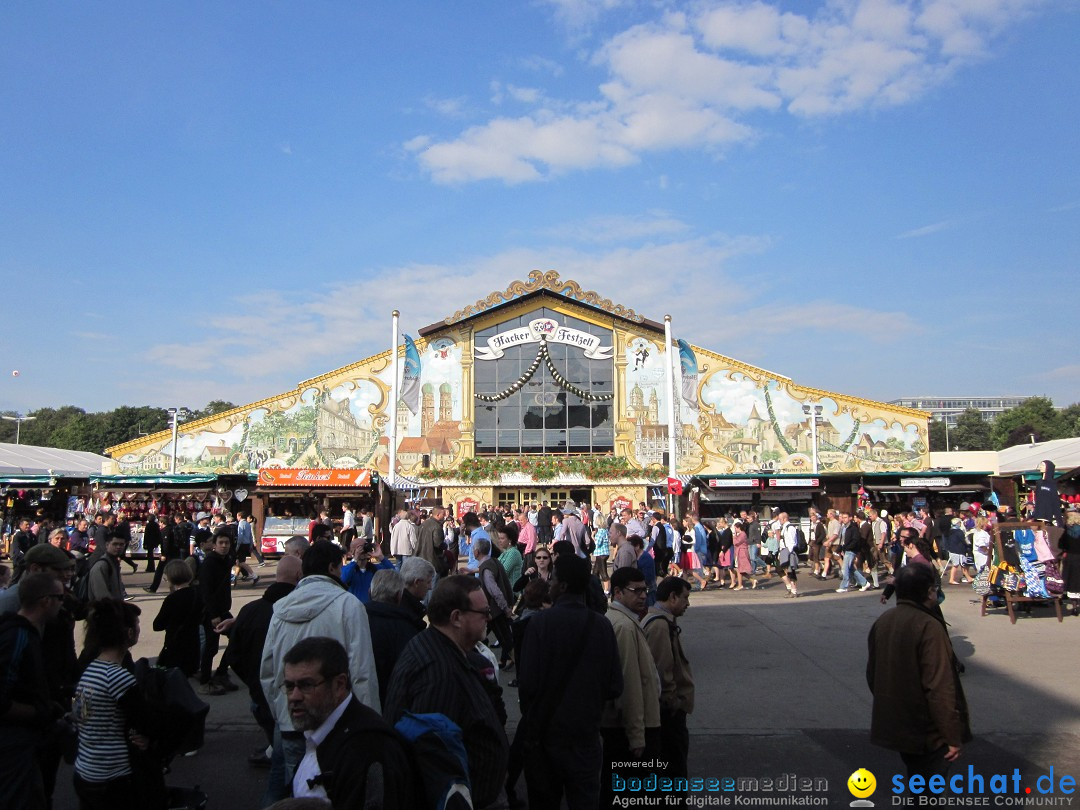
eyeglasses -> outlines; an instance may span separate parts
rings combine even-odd
[[[646,592],[648,590],[647,586],[641,586],[636,588],[628,587],[621,589],[634,594],[638,594]]]
[[[460,609],[460,612],[467,613],[476,613],[484,616],[490,618],[492,614],[491,608],[486,608],[481,610],[469,608],[465,609]]]
[[[294,682],[286,680],[282,683],[282,688],[287,695],[298,689],[304,696],[309,695],[319,686],[325,683],[327,679],[323,679],[318,681],[310,680],[303,680]]]

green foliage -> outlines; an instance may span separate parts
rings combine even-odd
[[[102,454],[106,448],[134,440],[140,437],[169,429],[169,415],[166,409],[149,406],[121,406],[110,411],[88,413],[82,409],[71,405],[58,408],[42,408],[25,414],[35,419],[22,423],[20,439],[21,444],[85,451]],[[183,422],[231,409],[233,404],[221,401],[213,401],[202,411],[194,411]],[[16,423],[4,419],[0,424],[0,442],[15,442]]]
[[[427,474],[474,483],[498,479],[503,473],[522,473],[530,476],[533,481],[550,481],[556,479],[561,473],[580,474],[591,480],[601,481],[643,476],[656,480],[665,477],[666,473],[660,465],[651,465],[643,470],[630,464],[627,460],[610,456],[512,456],[480,457],[464,460],[456,470],[432,471]]]
[[[979,410],[975,408],[969,408],[959,415],[955,429],[950,430],[950,440],[954,448],[964,451],[979,451],[992,450],[991,424],[985,420]]]
[[[931,452],[941,452],[949,449],[947,445],[947,438],[952,438],[947,433],[945,422],[937,420],[931,420],[929,424],[929,439]]]
[[[1026,400],[1016,407],[1008,410],[998,416],[993,425],[992,436],[994,449],[1002,449],[1030,441],[1033,435],[1036,442],[1046,441],[1065,437],[1066,431],[1060,412],[1055,409],[1051,400],[1044,397],[1033,397]]]

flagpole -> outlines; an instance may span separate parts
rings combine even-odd
[[[391,383],[391,390],[389,410],[389,430],[388,434],[389,442],[388,480],[389,486],[393,489],[396,483],[397,449],[397,415],[400,389],[398,358],[399,328],[399,311],[395,309],[392,314]]]
[[[675,478],[677,467],[676,451],[677,447],[675,432],[676,428],[675,409],[676,405],[675,400],[676,392],[675,387],[672,345],[671,316],[665,314],[665,358],[667,389],[668,452],[668,478]],[[669,489],[669,514],[673,513],[673,501],[670,497],[670,487]]]

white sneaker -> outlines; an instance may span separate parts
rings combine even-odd
[[[862,592],[868,591],[869,590],[873,587],[870,583],[866,583],[865,585],[858,589]]]
[[[849,588],[837,588],[835,592],[840,593],[845,593],[849,592]]]

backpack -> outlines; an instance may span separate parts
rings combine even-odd
[[[461,728],[442,713],[415,714],[405,711],[395,726],[395,730],[404,738],[422,799],[420,806],[432,810],[472,810],[473,806],[468,770],[468,761]]]
[[[803,554],[807,553],[808,547],[806,538],[801,526],[796,526],[795,531],[795,535],[794,552],[797,554]]]
[[[585,528],[585,535],[583,543],[583,550],[587,556],[591,556],[595,551],[596,546],[591,525],[586,523]]]

